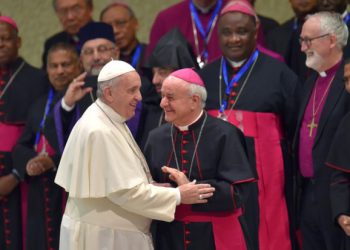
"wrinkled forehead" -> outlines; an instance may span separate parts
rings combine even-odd
[[[102,45],[109,46],[114,46],[114,43],[107,39],[103,38],[95,38],[97,39],[93,39],[86,41],[82,47],[82,49],[91,48],[95,48]]]

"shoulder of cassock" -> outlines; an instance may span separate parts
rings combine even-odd
[[[58,169],[55,182],[62,187],[68,192],[70,197],[81,198],[98,198],[105,197],[117,191],[133,188],[142,183],[148,182],[146,176],[139,159],[130,146],[128,141],[121,131],[124,125],[121,123],[112,123],[95,103],[89,107],[73,129],[65,147]]]

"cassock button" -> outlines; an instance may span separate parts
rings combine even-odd
[[[11,241],[9,240],[7,240],[5,241],[6,245],[10,245],[11,243]]]
[[[230,95],[232,96],[236,96],[238,94],[234,91],[232,91]]]
[[[236,102],[234,100],[230,100],[229,104],[230,103],[232,105]]]
[[[186,169],[184,169],[181,171],[185,174],[189,173],[188,172]]]
[[[185,230],[185,235],[189,235],[190,233],[190,231],[189,230]]]
[[[186,131],[182,131],[183,135],[188,135],[189,133],[189,131],[187,129]]]
[[[188,141],[187,140],[183,140],[182,143],[183,144],[188,144]]]
[[[182,160],[183,165],[184,164],[187,164],[188,162],[188,160],[184,160],[186,159]]]
[[[4,220],[5,224],[9,224],[10,222],[10,220],[8,219],[6,219]]]
[[[186,246],[187,245],[191,243],[191,241],[187,240],[185,242]]]
[[[181,154],[187,154],[189,152],[186,150],[181,150]]]
[[[237,87],[238,85],[238,83],[236,81],[233,85],[233,87]]]
[[[6,229],[5,232],[6,235],[8,235],[12,232],[8,229]]]

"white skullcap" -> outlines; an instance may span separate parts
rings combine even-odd
[[[98,82],[110,80],[116,77],[124,74],[129,72],[136,71],[131,65],[123,61],[117,60],[112,60],[106,64],[105,65],[101,70],[98,76]]]

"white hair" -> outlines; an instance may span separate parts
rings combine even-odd
[[[188,84],[188,87],[190,96],[197,95],[201,98],[202,103],[201,104],[202,108],[206,107],[205,106],[206,101],[207,97],[207,92],[205,87],[195,84]]]
[[[315,17],[319,19],[320,21],[320,31],[324,34],[334,34],[336,38],[337,41],[336,41],[338,48],[342,50],[346,45],[347,43],[349,32],[347,26],[343,20],[342,16],[339,14],[334,12],[330,12],[322,11],[308,16],[307,18]]]
[[[103,90],[107,87],[109,87],[115,85],[119,82],[118,80],[118,76],[109,80],[103,81],[99,81],[97,84],[97,89],[96,94],[98,98],[100,98],[104,99],[103,94]]]

